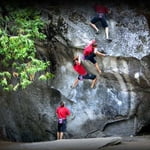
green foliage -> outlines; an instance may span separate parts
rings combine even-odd
[[[1,85],[5,91],[13,90],[15,91],[20,87],[24,89],[29,85],[32,83],[35,78],[36,73],[38,72],[42,74],[39,79],[44,79],[42,78],[48,79],[53,77],[54,76],[50,73],[43,74],[42,73],[47,70],[47,69],[50,64],[50,62],[45,62],[36,58],[36,50],[34,41],[37,40],[44,40],[46,36],[41,32],[39,31],[42,30],[44,26],[44,22],[41,20],[39,12],[33,9],[29,9],[25,8],[27,9],[13,9],[9,12],[9,16],[5,16],[3,19],[1,15],[0,18],[0,57],[1,61],[0,82],[0,87]]]
[[[45,80],[50,79],[54,77],[54,75],[48,72],[46,72],[46,74],[40,76],[39,79],[41,80]]]

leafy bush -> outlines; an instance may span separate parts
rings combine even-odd
[[[5,16],[0,15],[0,57],[1,61],[0,68],[1,68],[0,75],[0,87],[1,85],[4,90],[10,91],[8,90],[13,90],[15,91],[20,87],[24,89],[25,88],[32,83],[35,78],[36,72],[40,72],[42,75],[38,79],[45,80],[46,80],[53,77],[54,76],[50,72],[46,72],[48,66],[50,65],[50,62],[45,62],[36,58],[36,55],[35,40],[43,40],[47,37],[40,31],[44,26],[44,22],[40,19],[40,12],[37,12],[39,11],[32,9],[26,8],[24,9],[16,9],[9,11],[9,15]],[[47,73],[43,74],[42,74],[44,71]]]

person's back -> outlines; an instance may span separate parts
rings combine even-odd
[[[59,119],[66,119],[69,114],[70,116],[70,113],[67,107],[63,106],[60,106],[58,107],[56,112]]]
[[[109,13],[109,9],[106,7],[105,6],[96,4],[94,7],[95,12],[100,13],[104,13],[105,14]]]
[[[73,66],[74,70],[80,75],[86,75],[87,73],[86,69],[85,68],[82,64],[78,63],[75,63]]]
[[[83,50],[84,57],[85,56],[90,55],[93,51],[94,50],[92,45],[97,42],[94,40],[92,40]]]

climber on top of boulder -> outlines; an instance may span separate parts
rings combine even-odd
[[[102,26],[105,30],[105,34],[107,42],[108,41],[109,42],[113,41],[109,38],[109,29],[108,24],[106,18],[106,14],[110,14],[111,12],[111,10],[104,6],[99,4],[95,4],[94,7],[94,11],[95,9],[96,14],[92,19],[90,22],[90,26],[94,28],[95,29],[97,34],[99,33],[99,30],[96,25],[97,22],[100,21]]]

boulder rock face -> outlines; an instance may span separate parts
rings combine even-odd
[[[90,2],[83,6],[82,3],[79,5],[59,5],[50,6],[50,4],[39,6],[41,10],[41,16],[47,23],[46,33],[48,37],[48,43],[37,43],[37,52],[43,57],[51,61],[51,66],[50,70],[55,74],[54,78],[46,82],[35,80],[33,84],[26,89],[15,92],[0,92],[0,137],[6,139],[13,141],[38,141],[53,140],[56,138],[57,124],[57,119],[55,114],[55,110],[61,100],[65,101],[67,106],[71,111],[71,116],[68,118],[67,131],[64,138],[82,138],[91,137],[114,136],[118,135],[121,136],[135,135],[145,126],[149,125],[150,115],[150,104],[149,100],[150,94],[150,57],[149,53],[150,49],[150,38],[147,18],[141,13],[139,9],[136,9],[127,4],[123,3],[119,5],[116,3],[105,3],[108,7],[112,9],[112,13],[107,20],[109,25],[110,31],[111,43],[106,43],[104,30],[99,24],[100,32],[97,36],[94,31],[88,24],[94,13]],[[93,64],[85,60],[82,61],[88,71],[97,75],[98,80],[94,89],[90,88],[91,80],[81,80],[76,88],[70,88],[77,76],[72,67],[72,60],[75,55],[82,55],[83,49],[93,38],[97,41],[99,50],[103,50],[109,55],[105,57],[97,57],[97,61],[102,71],[101,75],[98,74]]]

